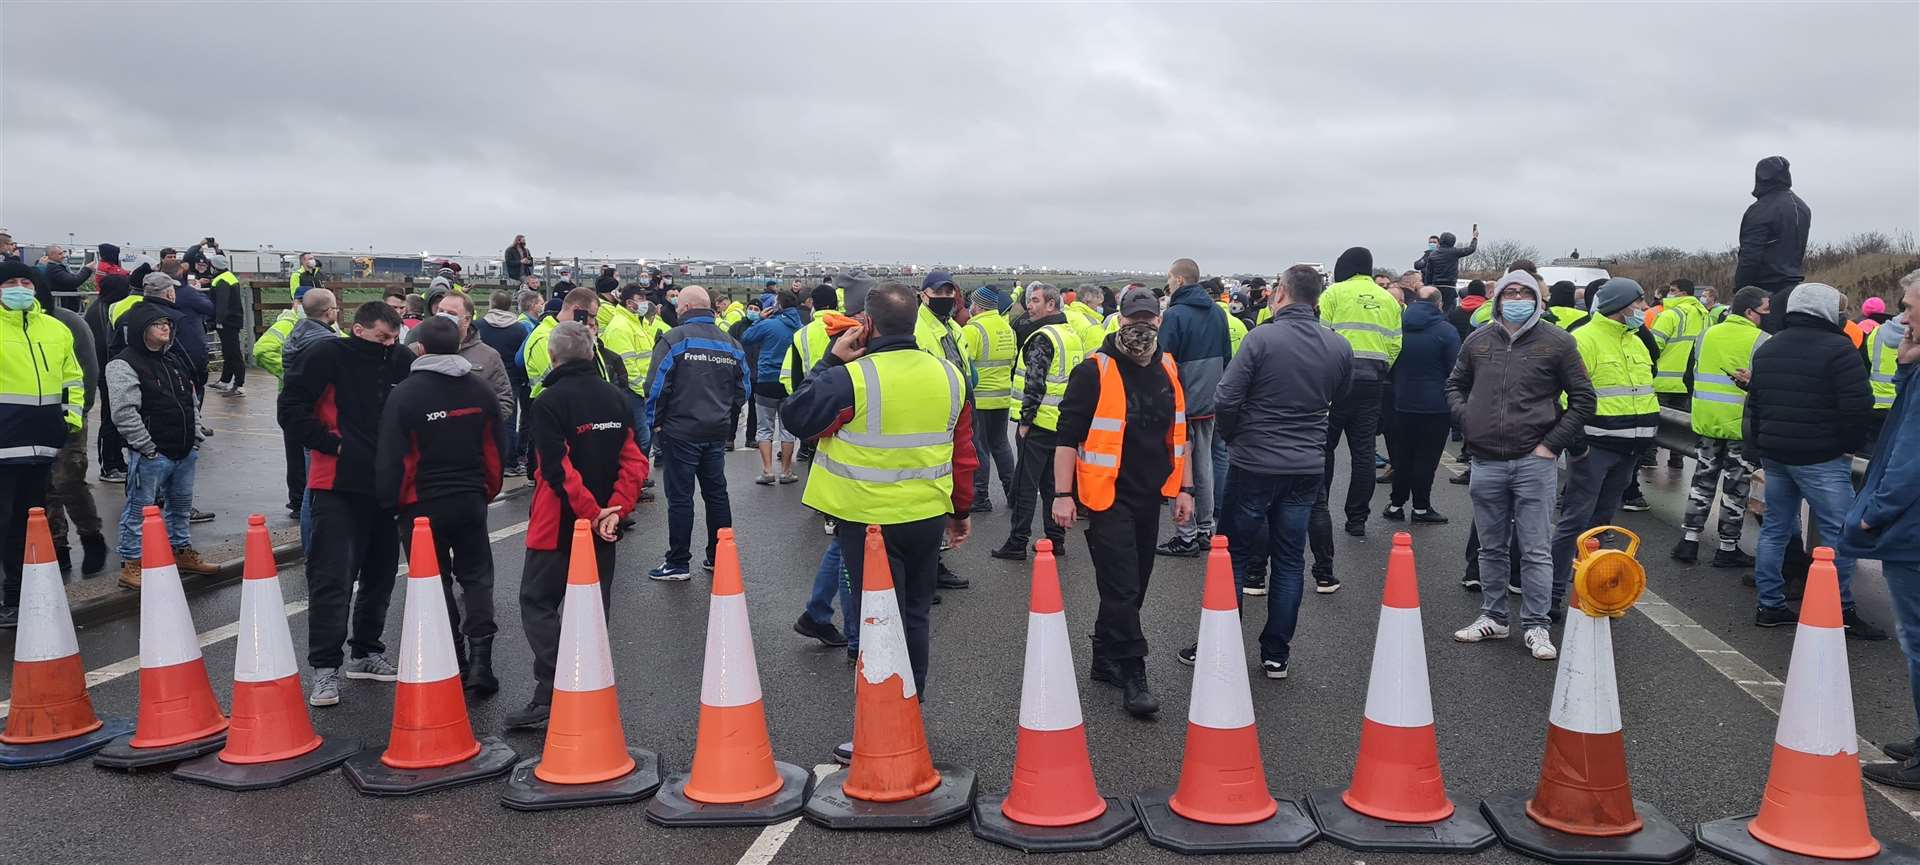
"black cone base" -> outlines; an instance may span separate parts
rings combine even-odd
[[[204,756],[182,764],[173,771],[174,778],[233,791],[255,791],[280,787],[333,769],[361,750],[361,743],[358,739],[334,738],[324,740],[318,748],[297,757],[268,763],[252,764],[233,764],[222,761],[217,753]]]
[[[76,760],[100,750],[114,739],[133,732],[133,723],[125,720],[103,719],[103,725],[90,733],[55,741],[23,745],[0,744],[0,769],[21,769],[60,764]]]
[[[1592,865],[1596,863],[1622,863],[1626,865],[1669,865],[1690,859],[1695,851],[1692,839],[1673,825],[1658,809],[1643,801],[1634,800],[1634,809],[1644,825],[1634,834],[1612,837],[1594,837],[1566,833],[1538,824],[1525,813],[1532,791],[1515,791],[1489,797],[1482,802],[1481,809],[1505,845],[1525,855],[1558,865]]]
[[[1310,793],[1305,800],[1306,807],[1327,839],[1353,850],[1368,852],[1441,852],[1460,853],[1475,852],[1493,845],[1498,839],[1492,827],[1471,805],[1461,806],[1462,797],[1453,791],[1447,791],[1448,798],[1456,804],[1453,814],[1444,819],[1426,823],[1399,823],[1368,816],[1352,809],[1343,801],[1344,788],[1329,788]]]
[[[1239,825],[1208,824],[1187,819],[1170,810],[1169,801],[1175,790],[1169,788],[1141,793],[1134,799],[1147,839],[1156,846],[1184,854],[1247,853],[1294,853],[1312,844],[1320,835],[1319,829],[1295,801],[1276,797],[1278,808],[1274,816],[1258,823]]]
[[[534,773],[542,758],[537,757],[522,760],[514,766],[505,792],[501,797],[502,805],[513,810],[526,811],[542,811],[594,806],[634,803],[646,798],[660,788],[659,759],[655,752],[639,748],[629,748],[628,752],[635,763],[635,768],[624,776],[600,782],[584,784],[561,784],[541,780]]]
[[[975,773],[969,769],[936,762],[933,767],[942,777],[942,783],[932,791],[912,799],[886,803],[864,801],[847,796],[842,789],[849,772],[843,768],[818,782],[804,809],[804,814],[809,820],[831,829],[927,829],[954,822],[965,817],[971,808],[975,787]]]
[[[1012,821],[1001,812],[1007,793],[998,793],[977,799],[972,815],[972,830],[976,837],[1027,853],[1092,851],[1104,849],[1135,832],[1141,824],[1129,801],[1115,797],[1106,797],[1107,809],[1101,816],[1079,824],[1064,826],[1037,826]]]
[[[813,786],[813,774],[798,766],[776,761],[774,767],[783,785],[773,793],[759,799],[730,804],[714,804],[698,802],[688,798],[684,791],[691,773],[674,773],[649,804],[646,813],[649,820],[659,825],[671,827],[710,827],[770,825],[799,815]]]
[[[94,759],[94,766],[101,768],[133,772],[170,765],[217,751],[225,745],[227,734],[224,730],[204,738],[170,746],[153,748],[135,748],[129,744],[134,735],[130,732],[114,739],[97,753]]]
[[[1756,815],[1748,815],[1699,824],[1696,829],[1696,836],[1701,847],[1717,855],[1742,865],[1828,865],[1840,861],[1797,854],[1768,845],[1753,837],[1747,830],[1747,825]],[[1845,860],[1849,865],[1913,865],[1920,862],[1920,850],[1908,845],[1881,839],[1882,851],[1869,859]]]
[[[368,747],[346,760],[343,772],[349,782],[361,793],[372,796],[410,796],[459,786],[493,777],[506,772],[512,767],[517,755],[505,742],[496,737],[483,737],[478,740],[482,750],[472,758],[443,767],[419,769],[401,769],[387,766],[379,760],[386,743]]]

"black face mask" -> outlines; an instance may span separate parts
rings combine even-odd
[[[949,318],[954,310],[956,299],[952,297],[936,297],[928,298],[927,305],[930,311],[941,319]]]

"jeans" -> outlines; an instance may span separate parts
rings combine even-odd
[[[1688,504],[1683,517],[1682,527],[1687,540],[1697,540],[1713,507],[1717,490],[1720,498],[1718,529],[1719,549],[1732,550],[1737,548],[1749,500],[1753,466],[1746,461],[1742,442],[1700,436],[1696,446],[1696,463],[1691,482]]]
[[[163,511],[169,541],[173,550],[190,546],[189,518],[193,509],[192,497],[197,459],[197,448],[178,461],[160,455],[149,457],[130,452],[125,506],[119,524],[118,552],[123,561],[141,562],[143,517],[143,507],[164,499]]]
[[[1236,531],[1228,538],[1236,585],[1243,587],[1249,570],[1264,566],[1269,575],[1266,623],[1259,637],[1261,658],[1285,663],[1289,658],[1303,589],[1306,537],[1311,509],[1319,494],[1320,475],[1267,475],[1234,468],[1235,492],[1230,520]]]
[[[844,624],[843,633],[847,639],[849,648],[858,648],[859,619],[850,614],[851,581],[847,573],[838,537],[830,540],[818,568],[805,609],[808,618],[820,624],[832,624],[834,598],[838,596]]]
[[[1092,637],[1092,655],[1098,661],[1145,658],[1149,647],[1141,625],[1140,613],[1155,563],[1161,501],[1158,496],[1117,499],[1105,510],[1089,510],[1085,536],[1089,547],[1099,599],[1097,616]]]
[[[1882,561],[1882,572],[1887,584],[1895,615],[1897,633],[1901,649],[1906,659],[1910,690],[1916,715],[1916,722],[1920,724],[1920,562],[1908,561]]]
[[[1229,471],[1229,449],[1225,439],[1216,433],[1213,437],[1211,460],[1211,482],[1210,497],[1212,501],[1211,514],[1215,532],[1226,533],[1223,520],[1224,502],[1226,498]]]
[[[972,413],[974,441],[979,467],[974,474],[975,502],[986,502],[988,498],[990,476],[996,473],[999,477],[1003,497],[1011,503],[1016,484],[1015,475],[1017,466],[1007,430],[1009,409],[981,409],[976,407]]]
[[[636,447],[644,454],[650,454],[651,432],[645,423],[645,397],[628,391],[627,395],[632,415],[632,428],[634,432]]]
[[[1508,622],[1508,587],[1511,567],[1509,545],[1516,536],[1522,557],[1520,567],[1523,607],[1521,622],[1523,627],[1549,627],[1553,578],[1552,535],[1557,474],[1556,461],[1529,454],[1512,460],[1474,459],[1470,492],[1480,542],[1481,614],[1502,625]]]
[[[1820,537],[1833,544],[1842,536],[1843,520],[1854,499],[1850,459],[1844,456],[1829,461],[1805,465],[1788,465],[1764,459],[1766,509],[1756,548],[1755,578],[1760,606],[1777,608],[1785,606],[1783,565],[1789,540],[1796,534],[1801,502],[1807,502]],[[1836,555],[1834,559],[1843,609],[1852,607],[1851,583],[1855,562],[1852,558]]]
[[[1569,457],[1566,485],[1562,496],[1552,545],[1553,577],[1552,609],[1558,609],[1564,604],[1571,585],[1573,562],[1576,557],[1578,535],[1594,527],[1611,524],[1622,502],[1622,496],[1628,482],[1637,471],[1638,451],[1621,452],[1599,447],[1589,447],[1578,457]]]
[[[1193,482],[1193,518],[1185,524],[1176,524],[1175,536],[1182,542],[1193,541],[1202,534],[1212,535],[1215,531],[1214,518],[1214,462],[1211,457],[1216,436],[1214,418],[1188,420],[1188,453],[1209,457],[1191,459]],[[1173,504],[1169,502],[1169,512]]]
[[[1392,440],[1393,476],[1391,484],[1390,505],[1398,507],[1411,500],[1416,511],[1432,510],[1431,497],[1432,483],[1447,441],[1450,417],[1446,414],[1418,414],[1401,412],[1394,415],[1395,434]]]
[[[690,543],[692,527],[694,486],[697,480],[706,510],[706,553],[708,562],[712,560],[717,544],[717,529],[731,527],[731,514],[723,462],[725,441],[690,442],[663,436],[661,440],[662,454],[660,469],[664,475],[663,485],[668,499],[668,548],[665,555],[665,564],[687,567],[690,563]]]

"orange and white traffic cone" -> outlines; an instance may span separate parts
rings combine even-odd
[[[1476,811],[1457,809],[1445,788],[1439,760],[1414,554],[1409,533],[1397,532],[1393,538],[1379,618],[1358,755],[1349,787],[1318,790],[1307,797],[1307,806],[1328,838],[1353,850],[1391,852],[1475,852],[1495,843],[1494,831]]]
[[[164,521],[158,506],[148,505],[143,509],[139,693],[139,707],[134,734],[111,742],[95,756],[95,766],[131,771],[174,763],[218,750],[225,742],[228,723],[213,693]]]
[[[1097,789],[1091,768],[1057,566],[1049,539],[1038,541],[1031,580],[1026,650],[1012,786],[1007,793],[979,798],[973,809],[973,833],[978,837],[1028,853],[1100,850],[1135,832],[1140,822],[1125,799],[1103,797]]]
[[[15,640],[12,691],[4,731],[0,733],[0,769],[30,768],[67,762],[91,754],[133,728],[126,720],[103,720],[95,714],[86,685],[84,669],[63,582],[57,566],[44,509],[32,508],[29,512],[20,591],[18,628]]]
[[[971,769],[934,763],[930,756],[889,561],[880,527],[868,526],[864,541],[861,643],[855,674],[856,700],[852,759],[849,766],[819,781],[803,813],[815,822],[832,829],[921,829],[943,825],[966,816],[973,798],[975,775]]]
[[[1920,860],[1920,848],[1875,839],[1868,824],[1861,779],[1842,612],[1832,548],[1816,547],[1803,599],[1776,732],[1770,772],[1758,814],[1702,823],[1695,830],[1702,847],[1744,865],[1770,865],[1814,859],[1909,863]]]
[[[773,824],[798,815],[812,785],[812,774],[799,766],[774,760],[766,720],[737,547],[732,528],[720,528],[718,536],[707,626],[699,725],[691,771],[674,774],[646,810],[649,820],[664,826],[745,826]]]
[[[376,796],[408,796],[462,785],[502,774],[511,768],[517,756],[499,737],[475,738],[469,719],[429,520],[422,517],[415,519],[405,599],[399,668],[390,738],[382,753],[378,745],[359,752],[346,762],[343,773],[360,792]]]
[[[1136,806],[1148,839],[1152,844],[1186,854],[1296,852],[1319,838],[1319,830],[1294,801],[1274,798],[1269,788],[1259,746],[1240,622],[1238,597],[1225,537],[1215,534],[1208,557],[1184,757],[1178,788],[1145,792],[1136,797]]]
[[[567,585],[563,601],[557,665],[544,753],[516,764],[501,803],[514,810],[533,811],[637,802],[661,786],[657,753],[627,745],[621,718],[591,523],[581,518],[575,524],[570,553]]]
[[[359,751],[362,743],[352,738],[323,739],[313,729],[304,697],[265,517],[251,514],[246,541],[231,723],[224,750],[182,764],[172,774],[177,778],[229,790],[244,791],[274,788],[327,771]]]

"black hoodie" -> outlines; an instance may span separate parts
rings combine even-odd
[[[1426,251],[1414,263],[1414,268],[1422,273],[1425,284],[1441,287],[1443,291],[1449,290],[1458,277],[1459,261],[1477,252],[1477,239],[1471,240],[1466,248],[1456,248],[1457,239],[1450,231],[1438,236],[1438,248]]]
[[[1811,221],[1811,210],[1793,191],[1789,163],[1784,157],[1774,156],[1760,161],[1755,168],[1754,203],[1749,206],[1742,217],[1739,233],[1739,248],[1734,281],[1735,286],[1755,285],[1774,291],[1790,287],[1803,279],[1803,263]],[[1776,299],[1776,308],[1784,309],[1785,304]]]
[[[413,353],[397,346],[385,346],[357,337],[321,340],[302,352],[301,361],[287,372],[277,403],[279,425],[310,451],[308,463],[308,489],[372,495],[376,492],[374,470],[380,421],[389,393],[407,374]]]
[[[1354,247],[1348,249],[1337,259],[1332,279],[1333,283],[1342,282],[1358,274],[1370,274],[1373,269],[1373,259],[1369,249],[1362,247]]]

